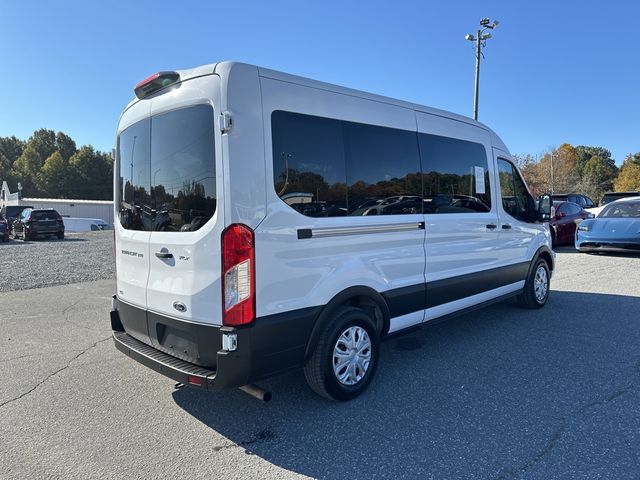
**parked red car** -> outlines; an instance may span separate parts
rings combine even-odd
[[[575,234],[577,226],[576,220],[581,220],[594,217],[594,215],[584,209],[578,204],[571,202],[553,202],[555,213],[549,221],[553,246],[568,244],[573,244],[575,239]]]

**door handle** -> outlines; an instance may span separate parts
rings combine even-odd
[[[487,224],[486,227],[488,229],[493,230],[497,228],[497,225],[493,224]]]
[[[507,230],[511,229],[512,228],[510,224],[502,224],[502,229]]]
[[[157,258],[165,259],[168,259],[173,258],[173,254],[163,249],[162,251],[154,253]]]

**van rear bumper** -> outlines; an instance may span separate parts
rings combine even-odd
[[[217,367],[213,369],[193,364],[163,352],[135,338],[127,333],[122,326],[117,309],[111,312],[112,335],[116,348],[133,359],[151,369],[183,384],[214,391],[239,387],[249,383],[250,371],[250,357],[249,352],[243,352],[219,350],[217,354]],[[244,335],[242,331],[235,331],[241,339]]]
[[[116,301],[115,295],[111,316],[112,336],[117,349],[138,362],[178,382],[212,391],[241,387],[303,365],[305,351],[312,327],[320,311],[318,307],[255,319],[252,325],[240,328],[214,326],[203,326],[207,331],[197,331],[204,340],[198,347],[201,354],[212,362],[207,365],[199,365],[165,352],[166,345],[155,348],[159,338],[152,338],[153,345],[142,341],[146,338],[134,328],[130,333],[131,318],[126,319],[129,323],[121,321],[119,307],[123,309],[124,319],[133,312],[125,310],[132,307]],[[223,350],[221,341],[223,332],[235,334],[237,339],[237,347],[234,351]],[[146,315],[145,310],[136,308],[136,315]],[[176,321],[162,316],[165,321]],[[172,322],[176,328],[180,325]]]

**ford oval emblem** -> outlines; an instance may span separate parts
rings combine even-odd
[[[178,311],[181,312],[185,312],[187,309],[186,305],[181,302],[176,301],[176,302],[173,303],[173,307]]]

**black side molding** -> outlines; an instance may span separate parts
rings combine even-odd
[[[308,239],[312,238],[312,230],[310,229],[298,229],[297,232],[297,238],[300,239]]]

